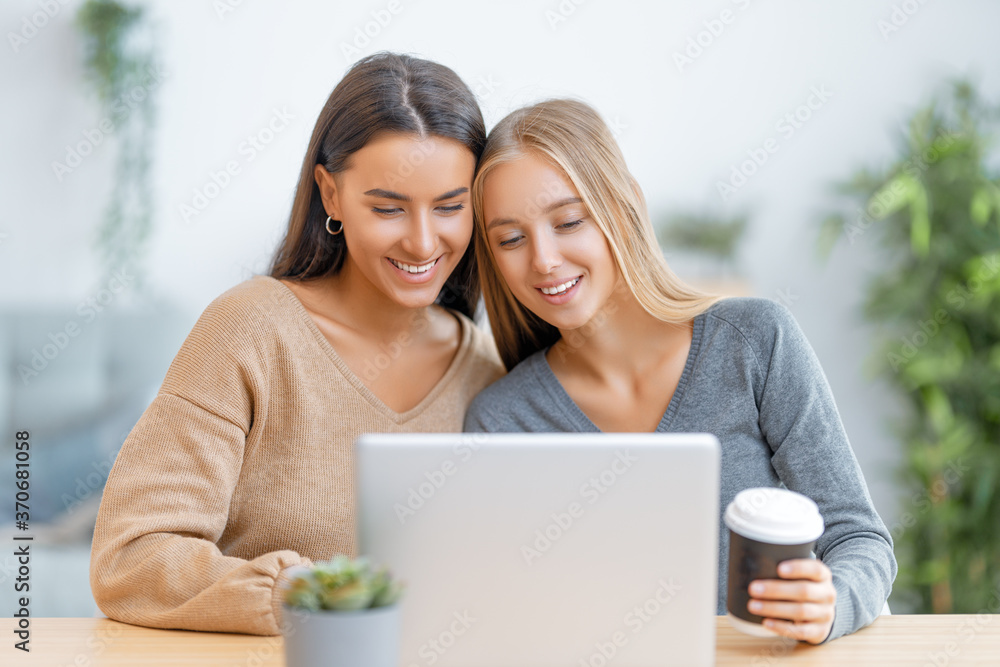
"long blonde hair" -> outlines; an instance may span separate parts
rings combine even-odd
[[[501,358],[508,370],[533,353],[554,343],[560,337],[559,330],[539,318],[517,301],[500,274],[486,234],[486,222],[483,218],[483,193],[485,180],[496,167],[533,153],[559,167],[570,180],[608,242],[619,270],[631,292],[646,311],[664,322],[683,324],[702,313],[723,297],[704,293],[687,285],[669,268],[657,243],[642,193],[636,181],[627,169],[623,155],[605,122],[591,106],[576,100],[554,99],[514,111],[499,122],[489,135],[472,188],[475,225],[474,241],[480,280],[488,315]]]

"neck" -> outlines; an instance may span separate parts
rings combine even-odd
[[[624,374],[631,377],[642,377],[663,352],[673,350],[684,336],[690,335],[690,323],[679,325],[662,321],[649,314],[640,304],[621,278],[610,298],[586,326],[572,330],[560,330],[561,337],[549,352],[547,358],[565,370],[600,381],[605,381],[611,377],[620,377]]]
[[[320,291],[324,315],[365,336],[374,339],[395,340],[401,333],[410,331],[419,323],[424,322],[423,329],[431,316],[431,306],[412,308],[401,305],[391,299],[368,280],[348,258],[339,273],[327,279]]]

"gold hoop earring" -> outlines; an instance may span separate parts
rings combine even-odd
[[[325,226],[328,233],[332,235],[336,235],[340,234],[343,230],[343,221],[333,221],[331,217],[328,215]],[[331,222],[339,222],[340,226],[335,232],[331,228]]]

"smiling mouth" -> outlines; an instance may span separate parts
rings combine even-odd
[[[564,283],[551,287],[546,287],[538,288],[543,294],[550,295],[557,295],[563,293],[577,284],[581,279],[579,276]]]
[[[419,274],[424,273],[433,268],[440,259],[439,257],[427,263],[418,265],[414,265],[403,263],[391,258],[387,259],[397,268],[411,274]]]

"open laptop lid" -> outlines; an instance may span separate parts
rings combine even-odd
[[[402,604],[401,664],[472,667],[591,666],[713,665],[717,584],[719,445],[713,435],[701,434],[396,434],[363,436],[357,443],[358,524],[360,553],[388,566],[408,585]]]

